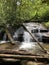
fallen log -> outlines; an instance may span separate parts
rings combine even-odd
[[[39,58],[39,56],[35,56],[25,55],[19,55],[7,54],[0,54],[0,58],[19,58],[17,59],[22,58]],[[45,58],[41,56],[40,56],[40,58]]]
[[[7,59],[12,58],[10,59],[14,59],[25,60],[29,60],[33,61],[33,60],[37,59],[37,61],[49,61],[49,57],[36,56],[32,56],[28,55],[29,56],[23,55],[18,55],[6,54],[0,54],[0,59],[6,58]]]
[[[1,54],[9,54],[20,55],[26,55],[37,56],[42,56],[40,55],[35,54],[28,52],[24,51],[20,51],[9,49],[4,49],[2,50],[1,48],[0,53]]]
[[[15,62],[21,61],[19,59],[9,58],[3,58],[1,59],[2,61],[0,62],[4,61]]]

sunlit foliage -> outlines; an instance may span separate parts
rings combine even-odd
[[[16,24],[21,23],[24,21],[32,19],[32,20],[36,20],[47,21],[49,20],[49,0],[0,0],[0,25],[8,24],[12,24],[12,25]]]

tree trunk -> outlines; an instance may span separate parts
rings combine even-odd
[[[11,35],[8,29],[9,28],[5,28],[5,31],[12,45],[13,44],[14,45],[15,44],[14,40]]]
[[[40,61],[45,60],[43,61],[49,60],[49,57],[35,56],[25,55],[18,55],[6,54],[0,54],[0,59],[3,58],[11,58],[23,60],[29,60],[38,59],[36,60]],[[39,60],[39,59],[40,59],[41,60]]]

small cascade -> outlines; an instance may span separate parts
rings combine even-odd
[[[23,27],[21,27],[15,31],[13,37],[13,38],[15,41],[19,41],[22,42],[23,41],[23,37],[24,31]]]
[[[23,36],[24,40],[20,46],[19,50],[20,49],[25,50],[30,51],[28,50],[34,49],[32,48],[36,45],[32,42],[31,43],[31,39],[32,39],[30,35],[27,31],[24,31],[24,35]],[[30,30],[29,27],[28,29]]]
[[[6,43],[7,39],[7,36],[5,32],[2,37],[1,35],[2,40],[1,38],[0,43],[0,44],[5,43]]]
[[[42,33],[40,32],[41,28],[41,24],[38,28],[38,29],[39,41],[42,42]]]
[[[6,34],[4,34],[3,39],[3,41],[6,41]]]
[[[30,34],[28,32],[24,31],[24,36],[23,34],[24,42],[25,42],[29,43],[31,38]]]

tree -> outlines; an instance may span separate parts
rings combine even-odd
[[[33,19],[44,19],[46,13],[48,12],[49,14],[49,5],[47,4],[48,0],[47,1],[46,0],[11,0],[13,1],[9,0],[0,0],[0,24],[9,24],[14,25],[20,23],[21,23],[26,20],[28,20],[32,18]],[[45,1],[47,2],[42,3],[44,2],[43,1]],[[47,17],[48,17],[48,16],[47,15]]]
[[[0,0],[0,26],[4,26],[3,27],[6,32],[6,33],[8,36],[12,44],[13,42],[14,44],[13,39],[11,36],[11,35],[8,30],[8,25],[11,24],[11,26],[16,19],[16,8],[15,10],[16,6],[14,5],[16,5],[15,1],[16,2],[15,0],[10,1],[12,0]]]
[[[8,25],[10,25],[16,27],[18,26],[14,26],[21,23],[27,20],[33,19],[34,20],[42,20],[40,19],[45,20],[47,20],[48,22],[49,18],[49,6],[48,2],[49,0],[0,0],[0,26],[4,26],[2,27],[7,29],[6,30],[8,29]],[[45,2],[44,3],[44,1],[45,1]]]

